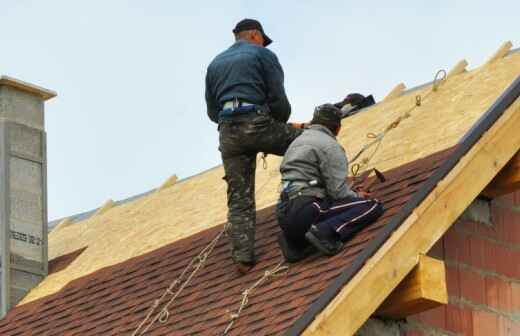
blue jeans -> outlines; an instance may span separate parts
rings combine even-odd
[[[355,234],[374,222],[384,213],[383,204],[375,199],[354,198],[332,201],[321,199],[313,197],[303,196],[286,202],[282,202],[278,207],[277,212],[279,224],[287,240],[296,248],[305,248],[308,244],[305,238],[305,234],[309,229],[311,225],[315,225],[323,234],[334,240],[340,240],[344,242],[350,240]]]

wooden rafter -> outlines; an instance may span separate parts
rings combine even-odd
[[[393,318],[401,318],[443,305],[448,303],[448,297],[446,283],[446,276],[444,262],[424,255],[419,256],[419,262],[376,311],[376,315]]]
[[[481,194],[487,197],[493,198],[510,193],[520,189],[520,152],[517,152],[516,154],[501,171],[490,183]]]

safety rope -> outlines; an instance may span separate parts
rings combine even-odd
[[[202,268],[222,236],[227,232],[228,226],[227,223],[224,227],[206,247],[195,257],[189,263],[177,279],[175,279],[163,293],[159,299],[156,299],[150,307],[146,316],[133,333],[132,336],[141,336],[145,334],[155,322],[166,323],[169,317],[170,313],[168,309],[171,304],[176,300],[198,271]],[[141,330],[148,321],[155,311],[169,294],[171,297],[169,300],[143,330]],[[193,269],[184,281],[183,280],[191,267]],[[172,291],[180,285],[176,292]]]
[[[369,163],[378,151],[383,140],[387,133],[396,128],[397,128],[402,121],[411,117],[414,110],[422,105],[423,101],[427,99],[432,92],[436,92],[441,84],[446,80],[447,75],[445,70],[441,69],[436,73],[433,81],[432,90],[428,92],[423,96],[419,95],[415,96],[415,104],[398,117],[392,122],[381,132],[377,134],[371,132],[366,134],[368,139],[373,139],[364,145],[352,159],[350,162],[353,163],[351,167],[351,172],[354,178],[357,177],[361,169]],[[362,159],[361,163],[355,163],[365,151],[374,146],[376,146],[372,153]]]
[[[224,336],[228,334],[235,322],[240,316],[243,310],[247,305],[249,301],[249,297],[255,289],[259,286],[265,281],[273,277],[279,277],[284,275],[288,273],[289,268],[287,265],[283,265],[285,260],[282,260],[274,267],[270,270],[266,270],[261,278],[260,278],[251,286],[242,292],[242,299],[239,307],[235,313],[230,314],[230,321],[223,333]]]

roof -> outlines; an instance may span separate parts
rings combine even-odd
[[[49,259],[72,252],[82,247],[89,246],[66,270],[50,276],[31,292],[23,303],[55,292],[71,281],[100,269],[135,257],[225,221],[227,211],[223,168],[219,166],[191,178],[180,181],[171,187],[114,207],[105,213],[92,216],[72,225],[51,232],[49,236]],[[388,133],[382,145],[368,166],[384,171],[455,145],[460,139],[513,80],[520,71],[520,53],[511,53],[506,57],[467,72],[449,77],[439,90],[423,101],[422,106],[414,111],[412,117],[402,121],[399,127]],[[366,144],[368,132],[379,132],[415,104],[415,95],[425,95],[432,87],[428,86],[390,100],[386,100],[361,113],[345,119],[339,139],[350,157]],[[256,185],[256,202],[258,210],[272,205],[276,202],[279,180],[279,157],[268,156],[268,169],[257,168]]]
[[[520,54],[501,49],[491,61],[467,73],[457,65],[439,89],[433,93],[431,84],[400,95],[394,90],[391,97],[363,112],[346,119],[338,139],[351,156],[366,144],[368,132],[379,133],[401,117],[398,127],[389,129],[381,146],[370,149],[360,158],[373,157],[364,168],[376,167],[389,175],[388,182],[375,187],[375,195],[383,200],[388,208],[383,218],[357,236],[340,255],[330,259],[315,257],[291,267],[286,275],[269,279],[254,291],[247,306],[232,328],[235,335],[261,330],[275,334],[284,331],[289,334],[352,334],[416,264],[418,253],[426,253],[520,147],[520,99]],[[57,228],[48,237],[53,272],[16,308],[0,324],[0,334],[69,332],[73,334],[117,334],[129,332],[145,314],[145,309],[215,234],[225,220],[226,207],[222,167],[217,167],[199,175],[114,207],[106,207],[78,223]],[[230,321],[226,309],[235,310],[241,298],[240,293],[260,278],[265,270],[279,262],[279,253],[275,241],[277,228],[273,215],[273,205],[277,197],[279,158],[270,157],[267,170],[257,169],[258,242],[260,262],[250,274],[239,278],[232,271],[226,238],[219,242],[205,268],[200,271],[173,306],[169,322],[153,331],[159,335],[178,329],[179,335],[193,333],[210,334]],[[421,105],[414,108],[417,94],[423,97]],[[379,284],[376,292],[369,286]]]
[[[16,308],[0,323],[0,334],[5,335],[34,334],[57,335],[119,335],[132,333],[144,317],[150,304],[179,276],[183,269],[215,236],[222,225],[208,229],[149,253],[100,270],[92,274],[73,281],[57,293]],[[269,279],[252,292],[249,303],[231,329],[230,335],[275,335],[284,332],[298,320],[342,271],[349,268],[375,237],[382,232],[389,221],[445,160],[453,150],[449,149],[386,172],[387,182],[374,184],[373,193],[385,203],[386,213],[374,224],[367,228],[350,241],[342,253],[330,259],[312,255],[307,261],[291,265],[287,274]],[[281,256],[276,240],[279,229],[275,219],[274,207],[268,207],[258,213],[257,245],[260,263],[246,276],[239,276],[234,270],[229,254],[227,237],[223,238],[217,245],[206,264],[172,306],[170,318],[166,324],[155,323],[147,335],[213,335],[222,333],[230,321],[229,312],[236,311],[242,298],[241,293],[281,260]]]

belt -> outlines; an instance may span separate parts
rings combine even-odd
[[[246,115],[250,114],[254,112],[258,112],[259,105],[254,104],[240,101],[236,100],[231,100],[233,101],[228,101],[223,104],[223,109],[219,113],[219,120],[226,120],[224,119],[230,120],[238,116],[242,115]]]
[[[318,181],[313,180],[308,182],[306,181],[283,181],[282,185],[282,189],[281,198],[288,201],[292,200],[301,196],[308,196],[320,198],[324,198],[325,196],[324,192],[318,188],[313,188],[318,186]]]
[[[224,110],[229,109],[235,109],[241,107],[251,106],[255,106],[257,104],[254,104],[237,100],[232,100],[230,101],[226,101],[223,105],[222,109]]]

